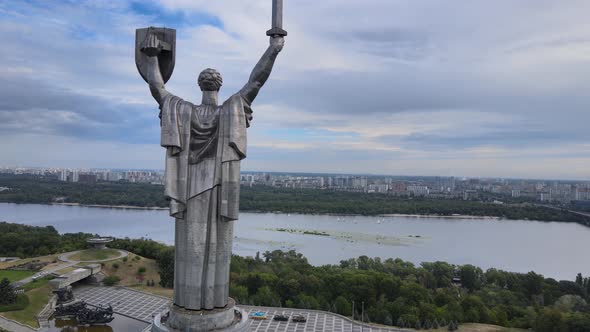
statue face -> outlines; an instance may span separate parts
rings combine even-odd
[[[200,74],[198,78],[198,84],[202,91],[219,91],[221,87],[223,82],[221,74],[215,69],[208,68],[208,69],[203,70]]]

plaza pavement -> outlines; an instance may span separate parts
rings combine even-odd
[[[114,312],[122,315],[142,321],[147,323],[151,323],[153,314],[160,313],[168,308],[170,301],[163,297],[152,295],[142,292],[122,287],[106,287],[86,286],[74,287],[74,293],[76,298],[82,300],[91,305],[98,306],[106,306],[111,305]]]
[[[348,318],[328,312],[298,309],[269,307],[239,306],[250,314],[257,311],[267,312],[267,320],[252,320],[251,332],[319,332],[323,331],[346,332],[377,332],[404,331],[396,328],[381,328],[353,322]],[[151,323],[152,315],[166,310],[170,303],[170,299],[122,287],[111,287],[79,286],[74,289],[75,296],[89,304],[97,306],[101,305],[105,306],[112,305],[114,312],[132,318],[149,323]],[[289,316],[300,314],[307,318],[306,323],[295,323],[290,320],[286,322],[273,321],[274,314],[284,314]]]

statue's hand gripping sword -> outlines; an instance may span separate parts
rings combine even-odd
[[[287,36],[287,32],[282,28],[283,24],[283,0],[273,0],[272,13],[272,28],[266,32],[267,35],[273,37],[282,37]]]

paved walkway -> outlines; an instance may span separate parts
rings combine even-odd
[[[249,314],[256,311],[263,311],[267,313],[269,319],[258,321],[253,319],[251,327],[251,332],[319,332],[323,331],[346,332],[379,332],[404,331],[396,328],[378,328],[364,324],[362,328],[360,323],[352,321],[345,317],[328,312],[309,310],[285,308],[278,308],[247,306],[240,306]],[[109,287],[81,286],[74,289],[75,296],[92,305],[112,305],[114,312],[146,322],[151,323],[152,315],[166,310],[170,304],[170,300],[164,297],[149,294],[122,287]],[[300,314],[307,318],[307,323],[295,323],[290,320],[287,322],[273,321],[274,314],[284,314],[289,316]]]
[[[35,329],[27,325],[22,324],[16,321],[0,316],[0,328],[12,332],[39,332],[45,330],[44,328]]]
[[[69,252],[67,253],[62,254],[57,258],[61,261],[77,264],[80,263],[97,263],[110,261],[118,259],[125,257],[129,255],[129,252],[125,251],[126,250],[114,249],[119,252],[119,256],[101,260],[83,261],[78,261],[70,259],[71,256],[80,252],[80,251]]]

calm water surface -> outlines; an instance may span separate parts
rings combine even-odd
[[[416,263],[439,260],[459,264],[471,264],[485,268],[494,267],[517,272],[535,271],[549,277],[572,280],[578,272],[590,275],[587,254],[590,250],[590,228],[571,223],[543,222],[515,220],[438,218],[392,217],[388,218],[370,217],[344,217],[321,215],[304,215],[241,213],[240,220],[235,222],[234,253],[244,256],[275,249],[293,249],[304,254],[313,265],[336,264],[341,260],[362,255],[386,258],[402,258]],[[139,238],[145,237],[173,245],[174,237],[174,225],[167,211],[110,209],[81,207],[0,203],[0,220],[31,225],[53,225],[60,233],[75,232],[95,233],[107,236]],[[306,231],[314,233],[323,232],[329,236],[302,234]]]
[[[128,331],[140,331],[147,327],[149,324],[117,314],[113,314],[114,320],[107,324],[102,325],[84,326],[85,325],[78,326],[78,325],[75,319],[71,320],[67,319],[51,319],[49,322],[50,326],[49,327],[48,332],[105,332]]]

